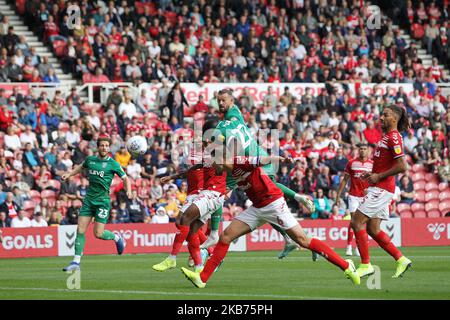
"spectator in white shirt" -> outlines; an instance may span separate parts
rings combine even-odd
[[[70,129],[71,130],[66,133],[66,140],[69,146],[73,148],[74,147],[80,142],[80,135],[77,129],[78,129],[76,125],[72,124]]]
[[[20,211],[19,211],[17,216],[12,219],[11,223],[11,227],[14,228],[24,228],[31,227],[31,223],[30,219],[26,216],[26,212],[22,210]]]
[[[6,135],[4,137],[4,142],[5,148],[11,150],[11,151],[15,151],[21,148],[21,142],[19,137],[15,132],[15,131],[14,127],[10,126],[11,127],[8,127]]]
[[[33,147],[34,148],[39,148],[38,143],[36,138],[36,134],[32,131],[32,129],[31,125],[27,125],[26,128],[25,132],[22,132],[20,136],[20,140],[23,146],[24,146],[28,143],[30,143]]]
[[[137,112],[135,104],[131,101],[131,96],[130,98],[129,94],[126,94],[124,98],[124,101],[119,105],[118,112],[121,116],[125,111],[124,117],[131,119],[133,118],[133,116],[137,114]]]
[[[142,113],[146,113],[148,111],[152,111],[156,108],[154,108],[154,103],[152,103],[151,99],[148,97],[145,89],[143,89],[142,88],[141,93],[136,99],[136,104]]]
[[[45,219],[43,219],[42,214],[41,212],[37,212],[34,214],[34,218],[35,219],[31,220],[31,227],[47,227],[48,225]]]
[[[418,140],[417,137],[414,136],[414,129],[410,129],[408,132],[408,135],[403,139],[405,149],[407,153],[413,153],[414,149],[418,144]]]
[[[137,159],[131,159],[127,167],[127,175],[131,177],[132,179],[136,179],[141,177],[142,168],[140,164],[135,160]]]
[[[159,223],[157,224],[169,223],[169,217],[166,212],[165,208],[162,206],[161,206],[156,210],[156,214],[152,217],[151,223]]]
[[[94,126],[96,130],[99,130],[100,128],[101,123],[99,117],[98,117],[96,109],[92,108],[90,112],[90,115],[88,116],[87,117],[92,125]]]

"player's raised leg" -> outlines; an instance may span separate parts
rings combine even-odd
[[[412,262],[402,254],[402,253],[392,242],[389,236],[384,232],[380,228],[381,223],[381,219],[370,219],[367,223],[367,232],[380,246],[384,250],[394,258],[396,262],[396,270],[392,278],[397,278],[402,276],[412,265]]]
[[[360,278],[357,273],[352,260],[345,260],[341,257],[332,249],[328,245],[322,241],[318,239],[314,238],[309,238],[299,224],[286,231],[290,237],[295,241],[301,246],[317,253],[325,258],[330,262],[337,266],[343,270],[345,275],[355,284],[360,285]]]
[[[105,224],[107,223],[96,221],[94,225],[94,234],[96,238],[102,240],[106,240],[106,241],[110,240],[114,241],[116,245],[117,252],[120,256],[122,254],[126,246],[126,243],[124,239],[120,234],[116,234],[108,230],[105,230]]]

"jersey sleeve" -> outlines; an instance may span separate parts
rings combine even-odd
[[[225,120],[234,121],[238,121],[242,123],[245,123],[245,121],[241,112],[237,106],[234,106],[226,113]]]
[[[114,164],[114,168],[113,166],[114,173],[118,175],[120,178],[124,178],[126,175],[125,171],[123,169],[119,163],[115,161]]]
[[[352,161],[348,161],[344,170],[344,172],[350,175],[351,175],[351,171]]]
[[[388,143],[389,148],[392,153],[394,159],[404,156],[404,151],[402,137],[399,132],[393,132],[389,138]]]
[[[89,157],[88,157],[83,161],[82,166],[82,168],[87,168],[87,164],[89,159],[91,158]]]

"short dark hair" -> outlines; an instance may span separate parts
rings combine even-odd
[[[232,98],[233,96],[233,90],[229,88],[225,88],[227,89],[223,89],[219,90],[218,94],[220,95],[225,94],[227,94],[231,96]]]
[[[108,145],[111,145],[111,139],[109,137],[103,136],[105,137],[99,137],[97,140],[97,147],[99,147],[100,143],[100,142],[105,141],[106,141],[110,144]]]

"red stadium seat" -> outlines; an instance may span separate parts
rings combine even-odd
[[[429,182],[427,183],[426,183],[425,187],[425,191],[428,192],[432,190],[439,190],[438,184],[434,182]]]
[[[432,190],[428,192],[426,192],[425,197],[425,202],[428,202],[432,200],[438,200],[440,195],[438,190]]]
[[[34,210],[35,206],[35,203],[31,200],[27,200],[23,202],[23,207],[22,209],[26,211],[30,210]]]
[[[40,199],[41,197],[41,193],[39,191],[35,190],[30,190],[30,194],[31,198],[38,198]]]
[[[61,188],[61,182],[57,180],[53,179],[51,180],[49,180],[49,185],[53,188],[59,191]]]
[[[413,214],[411,210],[405,210],[407,211],[403,211],[399,213],[400,217],[403,218],[413,218]]]
[[[439,211],[441,212],[442,216],[445,216],[449,211],[450,213],[450,200],[449,200],[439,203]]]
[[[415,192],[415,200],[419,202],[425,202],[425,193],[426,195],[425,191],[421,190]]]
[[[43,198],[56,199],[56,195],[55,191],[49,190],[43,190],[41,193],[41,198]]]
[[[138,1],[136,1],[135,4],[135,8],[136,12],[138,15],[142,15],[144,12],[144,4],[142,2]]]
[[[414,212],[413,210],[414,219],[415,218],[426,218],[426,212],[423,210],[418,210],[420,211],[416,211]]]
[[[416,192],[417,191],[421,190],[425,190],[425,188],[426,182],[424,181],[418,181],[413,184],[413,187]]]
[[[425,204],[423,203],[416,202],[411,205],[411,209],[413,212],[423,210],[425,210]]]
[[[134,185],[138,188],[139,188],[143,185],[142,184],[143,179],[141,178],[137,178],[134,183],[136,184]]]
[[[443,191],[449,188],[449,184],[445,182],[441,182],[439,185],[439,191]]]
[[[416,173],[419,172],[426,173],[426,168],[421,164],[414,164],[412,167],[412,172]]]
[[[437,200],[432,200],[432,201],[425,203],[425,211],[428,212],[434,210],[439,210],[439,201]]]
[[[450,189],[446,189],[442,191],[441,191],[439,195],[439,200],[442,201],[450,200]]]
[[[413,182],[424,181],[425,181],[425,176],[423,172],[417,172],[412,175],[412,178]]]
[[[427,212],[427,217],[430,218],[440,218],[441,216],[441,214],[439,210],[434,210]]]
[[[439,184],[439,179],[437,175],[432,173],[426,173],[425,176],[425,180],[428,182],[426,183],[431,182],[438,184]]]
[[[397,206],[397,212],[401,214],[404,211],[409,211],[411,209],[409,204],[405,203],[399,203]]]

